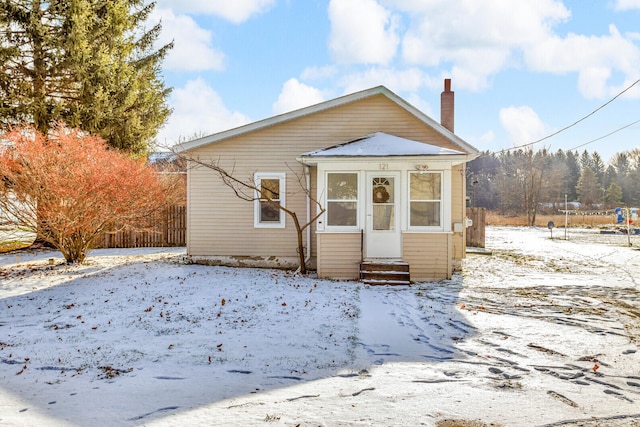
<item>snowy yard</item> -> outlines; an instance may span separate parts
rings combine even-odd
[[[185,265],[182,249],[98,250],[91,253],[85,266],[66,266],[58,252],[19,252],[0,255],[0,425],[140,425],[155,426],[200,425],[365,426],[369,425],[640,426],[640,250],[640,237],[632,236],[633,247],[627,247],[627,236],[598,234],[596,230],[570,230],[567,242],[562,231],[556,230],[552,241],[546,229],[488,227],[487,244],[494,255],[468,255],[462,272],[449,281],[401,287],[366,287],[356,282],[338,282],[295,276],[287,272]],[[466,420],[466,424],[448,422],[444,420]]]

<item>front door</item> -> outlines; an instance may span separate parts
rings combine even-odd
[[[400,204],[400,193],[399,189],[400,179],[400,173],[393,173],[367,172],[367,181],[366,222],[365,236],[366,258],[401,258],[402,254],[401,247],[400,216],[399,212]]]

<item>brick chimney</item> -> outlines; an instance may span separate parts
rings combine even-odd
[[[451,79],[444,79],[444,90],[441,94],[441,125],[449,130],[453,133],[454,131],[454,93],[451,89]]]

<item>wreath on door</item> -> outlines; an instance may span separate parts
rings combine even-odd
[[[390,196],[390,195],[385,187],[381,185],[382,186],[375,187],[373,190],[373,195],[374,203],[385,203],[389,200]]]

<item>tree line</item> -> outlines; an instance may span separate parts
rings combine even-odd
[[[640,207],[640,149],[635,149],[618,153],[606,164],[597,152],[558,151],[521,149],[496,153],[485,152],[468,164],[467,171],[467,193],[469,206],[486,208],[504,215],[526,215],[528,224],[534,224],[536,214],[557,212],[565,207],[565,201],[572,203],[573,208],[584,210],[606,210],[618,207]]]

